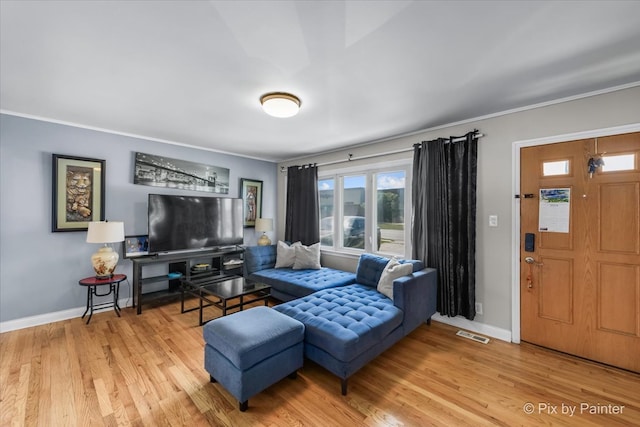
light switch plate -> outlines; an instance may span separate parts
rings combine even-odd
[[[489,218],[489,227],[498,227],[498,216],[496,215],[490,215]]]

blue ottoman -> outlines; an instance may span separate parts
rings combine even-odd
[[[303,352],[304,324],[268,307],[260,306],[212,320],[202,328],[205,342],[205,368],[210,375],[211,382],[220,382],[239,402],[240,411],[245,411],[248,406],[248,399],[286,376],[295,378],[297,369],[303,366]]]

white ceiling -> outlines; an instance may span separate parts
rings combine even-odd
[[[281,160],[354,145],[561,98],[640,82],[640,1],[159,1],[0,1],[0,109],[9,112],[271,160]],[[270,91],[289,91],[302,98],[300,114],[290,119],[272,118],[261,111],[258,97]]]

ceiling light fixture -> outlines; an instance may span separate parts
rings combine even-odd
[[[301,103],[299,98],[292,94],[281,92],[274,92],[263,95],[260,99],[263,110],[268,114],[275,117],[283,118],[292,117],[298,113]]]

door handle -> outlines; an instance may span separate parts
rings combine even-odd
[[[530,264],[540,266],[544,265],[543,263],[535,261],[536,260],[532,257],[528,256],[529,257],[525,257],[525,259],[524,259],[527,264]]]
[[[534,257],[528,256],[524,258],[524,260],[528,265],[529,263],[527,278],[527,288],[532,290],[533,286],[533,274],[532,269],[533,265],[540,266],[544,265],[542,264],[544,263],[538,262],[533,258]]]

